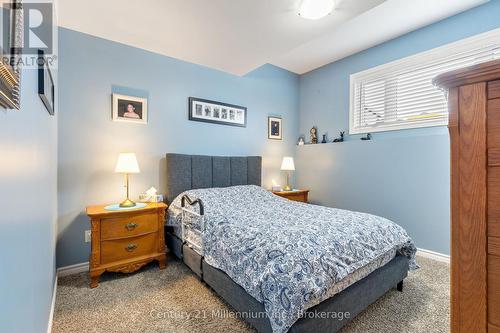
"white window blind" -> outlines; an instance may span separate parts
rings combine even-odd
[[[441,73],[500,58],[500,28],[492,31],[469,38],[409,57],[351,75],[350,125],[349,130],[350,134],[356,134],[424,127],[447,125],[448,119],[447,101],[443,92],[432,84],[432,79]]]

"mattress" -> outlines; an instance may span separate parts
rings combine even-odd
[[[367,307],[391,289],[398,285],[398,290],[402,291],[402,283],[408,272],[408,258],[401,256],[397,256],[387,264],[371,273],[366,277],[343,290],[334,296],[307,310],[306,315],[294,323],[288,333],[336,332],[340,329]],[[183,246],[181,240],[169,232],[166,232],[166,240],[169,249],[176,256],[182,259],[185,264],[206,283],[235,310],[242,315],[241,317],[261,333],[271,333],[272,329],[268,318],[262,315],[265,311],[264,305],[248,294],[242,287],[237,284],[225,273],[207,264],[202,257],[185,245]],[[344,314],[343,318],[338,316],[334,318],[327,316],[316,316],[321,313]]]
[[[182,226],[183,216],[179,198],[186,193],[192,199],[201,198],[205,207],[205,215],[198,243],[208,264],[222,271],[265,307],[273,332],[286,332],[300,317],[303,312],[338,293],[388,263],[398,254],[408,257],[411,268],[416,268],[415,255],[416,249],[411,239],[401,227],[386,219],[373,215],[293,202],[274,195],[258,186],[248,185],[223,188],[213,188],[187,191],[174,200],[169,209],[168,225],[173,226],[178,236]],[[197,207],[189,207],[195,214]]]
[[[183,211],[181,207],[180,208],[179,200],[175,200],[169,206],[168,211],[168,215],[166,223],[166,227],[168,227],[171,232],[176,236],[182,239],[182,213]]]

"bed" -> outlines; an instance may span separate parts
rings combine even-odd
[[[261,188],[261,156],[233,157],[167,154],[167,199],[170,204],[166,232],[167,247],[241,315],[241,317],[260,332],[306,332],[319,331],[335,332],[393,287],[402,291],[403,281],[409,269],[416,268],[414,244],[403,229],[390,221],[376,216],[290,201],[279,197]],[[186,233],[183,222],[187,213],[200,219],[199,234],[192,237]]]

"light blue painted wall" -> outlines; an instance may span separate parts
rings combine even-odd
[[[121,177],[112,173],[116,156],[122,150],[136,151],[143,172],[131,178],[131,191],[133,196],[153,185],[164,191],[165,186],[164,153],[169,152],[212,154],[259,154],[264,156],[264,185],[269,186],[272,180],[282,183],[279,167],[282,155],[296,155],[298,186],[311,188],[311,200],[326,205],[370,212],[390,218],[404,226],[416,240],[417,246],[449,254],[449,169],[448,136],[446,128],[419,129],[375,134],[373,143],[358,142],[359,136],[346,138],[350,141],[340,145],[293,147],[299,133],[306,134],[312,125],[319,125],[320,133],[328,132],[330,139],[348,127],[349,74],[353,73],[495,28],[499,26],[500,0],[495,1],[326,66],[299,77],[268,64],[243,77],[239,77],[65,29],[60,29],[61,107],[59,126],[59,238],[57,255],[58,267],[88,261],[89,245],[83,243],[83,232],[90,227],[84,213],[85,205],[117,201],[122,198]],[[187,96],[194,96],[243,105],[249,108],[248,127],[244,129],[187,121]],[[149,97],[150,120],[147,126],[110,122],[111,92],[129,93]],[[268,141],[266,135],[268,114],[284,117],[284,141]]]
[[[61,28],[59,32],[60,69],[59,168],[58,174],[59,216],[59,227],[57,263],[59,267],[88,261],[90,246],[84,243],[84,230],[89,229],[89,224],[84,212],[86,205],[116,202],[123,197],[122,176],[113,173],[116,157],[120,151],[131,151],[136,153],[141,169],[141,174],[131,176],[131,192],[133,199],[150,186],[154,186],[164,193],[165,185],[164,155],[168,152],[188,153],[192,154],[251,155],[263,155],[263,183],[269,187],[273,179],[280,181],[280,166],[282,155],[294,155],[298,124],[299,76],[270,65],[263,66],[243,77],[239,77],[84,34]],[[248,126],[243,128],[188,121],[187,114],[187,98],[193,96],[246,106],[248,110]],[[149,97],[149,125],[116,123],[110,120],[111,108],[111,95],[113,91]],[[269,115],[283,116],[284,141],[267,140],[267,119]]]
[[[50,116],[38,96],[38,78],[36,70],[26,69],[22,71],[21,110],[0,110],[0,205],[1,209],[0,220],[0,332],[35,333],[47,332],[55,277],[55,255],[57,223],[57,116]],[[57,80],[57,72],[53,71],[54,80]]]
[[[448,254],[449,250],[449,139],[446,127],[375,133],[373,142],[360,142],[358,136],[347,137],[347,143],[296,147],[297,168],[296,177],[298,186],[310,188],[312,201],[325,205],[373,213],[389,218],[406,228],[419,247]],[[312,125],[317,125],[320,133],[328,132],[330,138],[335,137],[341,129],[348,131],[349,89],[349,75],[354,73],[499,27],[500,1],[495,0],[486,4],[325,66],[301,76],[300,81],[300,134],[307,134]]]

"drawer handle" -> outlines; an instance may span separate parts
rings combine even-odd
[[[137,247],[137,244],[128,244],[128,245],[126,248],[125,247],[126,251],[130,252],[134,251]]]
[[[138,224],[136,223],[129,223],[125,226],[128,231],[132,231],[133,230],[137,227],[138,227]]]

